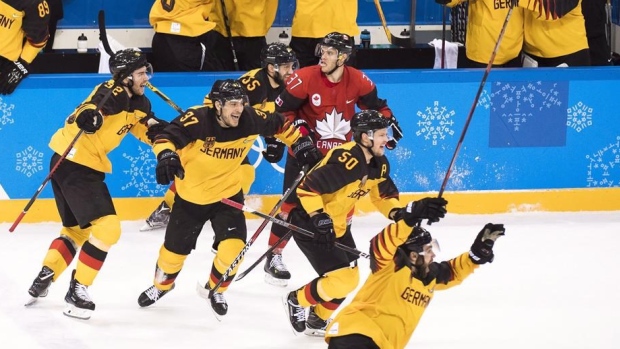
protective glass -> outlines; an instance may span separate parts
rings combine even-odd
[[[422,252],[419,253],[419,255],[425,255],[428,253],[433,252],[435,255],[441,251],[438,241],[436,239],[432,239],[430,243],[425,245],[424,246]]]

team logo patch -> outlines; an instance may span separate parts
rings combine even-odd
[[[312,104],[317,107],[321,105],[321,96],[319,94],[315,94],[311,96]]]
[[[283,103],[283,100],[278,96],[275,101],[275,105],[276,104],[281,107]]]
[[[208,149],[213,148],[215,145],[216,138],[214,137],[206,137],[204,141],[203,147],[202,147],[201,151],[206,153]]]

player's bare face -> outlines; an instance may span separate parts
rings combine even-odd
[[[338,50],[332,47],[325,46],[321,46],[320,53],[320,59],[319,64],[323,73],[329,73],[337,67],[337,62],[339,57]]]
[[[285,81],[293,74],[294,70],[294,65],[296,65],[292,62],[288,62],[290,63],[283,63],[278,65],[278,71],[281,76],[283,81]]]
[[[222,107],[221,112],[221,118],[223,123],[228,127],[237,127],[239,123],[240,117],[243,111],[244,103],[243,98],[238,100],[230,100],[226,101]]]
[[[385,154],[385,147],[389,139],[388,133],[388,129],[387,128],[383,129],[378,129],[373,132],[373,144],[371,150],[374,156],[381,156]]]
[[[131,88],[133,95],[144,95],[145,87],[146,83],[150,80],[150,74],[147,67],[141,67],[133,72],[131,76],[133,81]]]

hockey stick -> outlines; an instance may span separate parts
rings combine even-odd
[[[259,264],[271,253],[283,242],[289,240],[293,233],[290,229],[286,234],[274,243],[273,246],[269,247],[267,251],[262,255],[249,267],[245,271],[241,273],[237,274],[236,278],[232,281],[238,281],[244,278],[248,274]]]
[[[313,237],[315,233],[302,228],[287,222],[255,210],[247,206],[231,200],[226,198],[221,200],[223,203],[235,208],[239,209],[245,212],[249,212],[262,218],[268,219],[270,221],[274,223],[282,226],[293,231],[309,237]],[[349,253],[354,254],[360,257],[367,258],[371,258],[368,254],[338,242],[335,242],[334,245],[338,248]]]
[[[455,161],[463,142],[466,133],[472,118],[481,94],[493,64],[497,52],[506,29],[514,7],[510,7],[500,32],[498,39],[492,52],[491,56],[484,73],[482,79],[466,120],[455,150],[447,170],[437,197],[441,197],[445,189],[453,168]]]
[[[147,82],[146,85],[149,89],[161,98],[179,113],[181,114],[185,113],[183,112],[185,111],[176,104],[167,96],[157,88],[154,86],[149,82]]]
[[[242,249],[238,255],[233,261],[226,271],[222,275],[214,287],[209,292],[208,298],[211,298],[213,294],[219,289],[223,282],[227,280],[233,270],[243,258],[245,254],[256,240],[260,234],[264,229],[269,221],[266,217],[265,219],[258,228]],[[296,188],[305,176],[308,170],[309,165],[305,165],[299,173],[292,184],[285,192],[272,209],[267,217],[270,217],[275,215],[285,201]],[[222,199],[223,202],[230,199]]]
[[[446,24],[447,10],[447,6],[443,5],[441,5],[442,9],[442,40],[441,65],[441,69],[445,69],[445,53],[446,33]]]
[[[234,45],[230,26],[229,20],[226,9],[225,0],[220,0],[222,8],[222,11],[223,19],[225,27],[229,40],[233,57],[234,66],[236,71],[240,70]]]
[[[98,14],[98,23],[100,35],[99,34],[100,41],[101,41],[105,51],[111,58],[114,54],[114,53],[110,46],[107,36],[107,33],[105,23],[105,14],[104,10],[100,10]]]
[[[398,46],[407,48],[411,47],[411,38],[405,38],[394,36],[389,29],[381,6],[379,0],[374,0],[374,3],[382,24],[384,30],[388,40],[392,44]],[[413,33],[410,34],[413,35]]]

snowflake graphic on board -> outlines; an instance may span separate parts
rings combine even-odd
[[[492,100],[491,99],[491,95],[486,91],[488,90],[484,89],[481,94],[478,100],[476,107],[482,106],[485,109],[489,109],[493,104]]]
[[[27,148],[16,154],[16,171],[25,174],[29,178],[36,173],[43,170],[43,161],[44,153],[35,149],[33,146],[28,146]]]
[[[492,105],[492,111],[501,116],[504,121],[512,127],[513,131],[517,132],[536,114],[546,113],[548,111],[562,106],[566,92],[563,91],[564,86],[560,86],[555,82],[544,82],[540,81],[532,82],[505,82],[497,81],[494,86],[491,95]]]
[[[157,184],[155,177],[155,170],[157,162],[150,148],[144,149],[140,146],[138,146],[138,155],[135,156],[127,153],[123,153],[123,158],[130,160],[130,168],[122,171],[129,176],[129,182],[122,186],[121,190],[125,191],[131,188],[137,190],[136,196],[149,196],[147,197],[161,196],[168,187]]]
[[[0,130],[2,130],[2,127],[5,125],[14,123],[14,119],[11,118],[12,113],[15,107],[14,103],[10,105],[4,102],[2,98],[0,96]]]
[[[587,187],[620,187],[620,136],[617,136],[615,142],[612,142],[592,154],[585,156],[588,162],[587,169]]]
[[[418,111],[417,116],[421,119],[417,121],[418,130],[416,132],[416,136],[423,136],[425,140],[430,140],[433,145],[437,145],[439,140],[445,140],[447,136],[452,136],[455,132],[452,128],[454,125],[452,118],[455,114],[454,110],[449,110],[444,106],[440,106],[438,101],[434,101],[433,106],[426,107],[424,111]]]
[[[338,113],[336,109],[334,108],[331,113],[325,115],[325,119],[316,123],[316,130],[320,135],[322,139],[339,139],[346,142],[346,136],[351,130],[350,126],[350,122],[343,119],[342,113]]]
[[[567,121],[566,125],[571,128],[579,132],[593,124],[592,119],[593,108],[589,107],[580,101],[575,105],[567,109]]]

